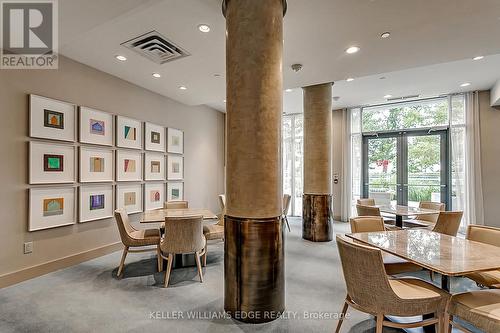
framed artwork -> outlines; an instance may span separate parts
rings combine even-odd
[[[113,182],[113,149],[109,149],[80,146],[80,158],[79,179],[81,183],[92,182]]]
[[[102,145],[113,146],[113,115],[108,113],[80,106],[79,111],[79,130],[80,142],[85,143]]]
[[[75,142],[76,106],[73,104],[67,103],[36,95],[30,95],[30,131],[29,135],[32,137],[57,140]]]
[[[184,158],[181,156],[168,156],[167,159],[167,179],[170,180],[182,180],[184,176],[183,172],[184,168],[183,164]]]
[[[128,214],[143,212],[143,189],[141,184],[119,184],[116,188],[116,207],[119,209],[125,208]]]
[[[144,162],[145,176],[144,180],[165,180],[165,155],[158,153],[152,153],[146,152],[144,157],[145,163]]]
[[[116,181],[142,181],[142,154],[141,152],[126,150],[116,150]]]
[[[29,189],[29,231],[34,231],[52,228],[62,226],[71,225],[76,223],[76,208],[75,206],[76,192],[76,187],[49,187],[47,188],[33,188]]]
[[[145,150],[163,152],[165,152],[166,141],[165,136],[165,129],[164,127],[146,122],[145,125]]]
[[[29,184],[71,183],[75,182],[75,177],[76,173],[75,168],[75,147],[70,145],[32,141],[29,144],[30,157],[29,170]]]
[[[167,132],[168,144],[167,142],[168,149],[168,153],[170,153],[183,154],[184,150],[184,135],[183,131],[177,129],[169,128],[168,127]]]
[[[185,185],[181,182],[168,182],[167,185],[167,201],[183,200],[184,198],[183,192],[184,186]]]
[[[114,203],[113,196],[113,185],[95,185],[91,186],[80,186],[79,191],[79,223],[113,217],[114,208],[113,203]]]
[[[159,209],[163,208],[165,200],[165,183],[146,183],[144,186],[144,191],[145,211],[150,210]]]
[[[142,123],[137,120],[120,116],[116,116],[116,143],[117,147],[136,149],[142,149]]]

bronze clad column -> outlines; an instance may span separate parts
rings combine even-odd
[[[284,231],[281,218],[282,207],[281,154],[282,76],[283,18],[286,7],[286,0],[224,0],[223,11],[226,18],[227,136],[227,165],[224,266],[224,308],[234,318],[242,321],[256,323],[274,320],[284,311],[285,302],[284,253]]]
[[[329,241],[333,240],[332,211],[332,180],[331,176],[332,164],[332,83],[326,83],[303,88],[304,108],[304,162],[303,227],[302,238],[317,242]]]

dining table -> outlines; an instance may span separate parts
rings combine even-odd
[[[203,216],[203,219],[218,219],[217,215],[207,209],[189,208],[177,208],[175,209],[162,209],[152,210],[141,213],[139,219],[140,223],[160,223],[165,222],[165,218],[177,218],[191,216]]]
[[[392,214],[390,215],[395,215],[396,219],[396,223],[395,223],[397,227],[402,228],[403,226],[403,219],[404,217],[424,215],[435,214],[439,214],[441,211],[435,210],[409,206],[399,205],[394,205],[391,204],[387,205],[377,205],[374,207],[378,207],[381,213]]]
[[[354,240],[379,249],[383,251],[399,257],[434,272],[441,273],[441,288],[450,293],[450,278],[461,276],[471,273],[500,269],[500,251],[496,246],[438,233],[425,228],[419,229],[409,229],[376,232],[346,234],[346,236]],[[426,327],[425,332],[433,332],[434,327]],[[396,321],[402,318],[396,318]]]

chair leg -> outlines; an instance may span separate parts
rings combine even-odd
[[[346,313],[348,309],[349,304],[345,300],[343,307],[340,317],[338,321],[337,327],[335,333],[339,333],[340,331],[341,326],[345,317]]]
[[[195,258],[198,270],[198,272],[201,284],[203,282],[203,278],[202,267],[200,261],[200,257],[199,252],[195,252]]]
[[[123,252],[119,267],[117,274],[118,277],[122,277],[121,276],[123,272],[124,265],[125,259],[127,255],[129,247],[127,246],[126,246],[123,251]]]
[[[376,333],[382,333],[383,331],[383,327],[384,315],[382,314],[378,314],[376,317]]]
[[[453,316],[446,314],[445,317],[445,323],[443,333],[451,333],[452,331],[452,325],[451,323],[453,319]]]
[[[285,221],[289,232],[291,232],[290,226],[286,215],[285,217],[284,215],[284,219]]]
[[[444,323],[444,314],[440,314],[436,313],[434,315],[437,319],[438,317],[438,323],[435,324],[435,331],[438,333],[443,333]]]
[[[165,288],[168,287],[169,281],[172,265],[173,260],[174,256],[173,254],[168,254],[168,258],[167,267],[165,274],[164,286]]]
[[[157,248],[157,258],[158,272],[161,272],[163,267],[161,266],[163,266],[162,262],[163,260],[161,256],[161,252],[160,245],[158,245]]]
[[[207,245],[205,246],[204,255],[202,257],[202,263],[203,267],[206,267],[207,261],[207,252],[208,254],[207,249],[208,251]]]

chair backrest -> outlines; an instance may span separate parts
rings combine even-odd
[[[452,236],[456,236],[459,229],[463,213],[462,211],[443,211],[445,212],[440,212],[436,223],[433,228],[433,231],[444,234]]]
[[[287,216],[290,205],[291,197],[292,196],[288,194],[284,194],[283,199],[283,215],[286,216]]]
[[[491,227],[487,226],[469,225],[468,227],[467,234],[466,238],[470,240],[492,245],[500,247],[500,228]]]
[[[132,237],[130,236],[132,232],[137,231],[131,225],[129,221],[128,215],[125,209],[117,209],[114,213],[115,218],[119,231],[122,243],[126,246],[130,245],[132,241]]]
[[[375,248],[355,243],[344,236],[337,236],[336,240],[339,252],[348,294],[352,301],[371,313],[380,313],[386,302],[391,303],[396,297],[390,286],[385,270],[381,251]]]
[[[188,217],[165,218],[165,236],[160,244],[161,250],[165,253],[177,254],[186,253],[192,253],[203,250],[205,244],[204,241],[202,221],[203,221],[203,216],[186,216]]]
[[[185,209],[189,208],[188,201],[185,201],[178,200],[174,201],[168,201],[164,203],[164,209]]]
[[[419,208],[435,210],[440,211],[445,211],[445,203],[426,201],[421,201],[419,204]],[[438,214],[425,214],[424,215],[420,215],[417,217],[419,220],[428,221],[426,222],[436,223],[438,218]]]
[[[381,210],[377,207],[361,205],[357,204],[356,207],[358,216],[381,216],[380,211]]]
[[[351,232],[353,233],[374,232],[385,231],[384,221],[382,217],[370,216],[363,216],[359,217],[355,217],[350,219]]]
[[[224,226],[224,221],[226,209],[226,198],[224,194],[221,194],[218,196],[219,200],[219,204],[221,209],[221,213],[217,223],[215,224],[222,226]]]
[[[358,205],[369,206],[375,206],[375,199],[371,198],[360,198],[362,199],[357,199],[357,203]]]

